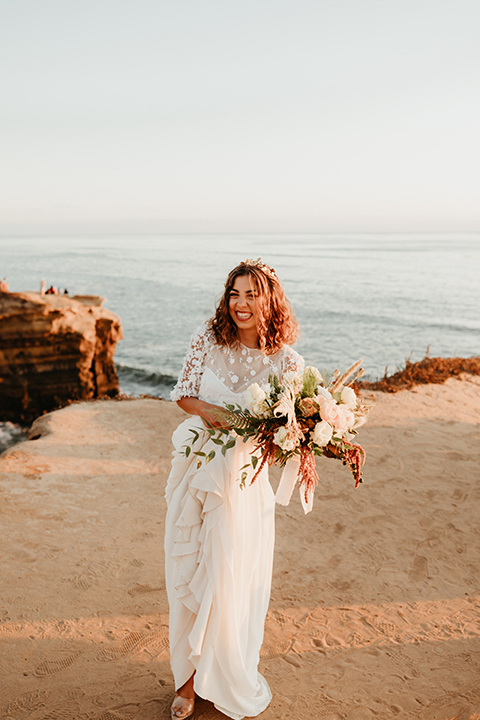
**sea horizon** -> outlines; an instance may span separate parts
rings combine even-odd
[[[406,359],[421,360],[429,349],[430,356],[467,357],[480,354],[480,322],[477,310],[480,305],[480,233],[339,233],[181,233],[157,234],[25,235],[0,237],[1,259],[0,275],[7,277],[12,292],[39,290],[41,279],[73,294],[95,294],[106,298],[105,306],[121,318],[124,335],[114,354],[122,393],[167,396],[178,375],[192,332],[212,316],[228,271],[243,259],[259,257],[275,268],[299,321],[301,334],[295,347],[309,363],[330,369],[344,368],[363,356],[367,379],[374,380],[403,366]]]

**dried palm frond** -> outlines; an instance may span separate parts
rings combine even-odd
[[[329,389],[332,394],[338,390],[344,383],[360,366],[363,360],[363,357],[355,363],[344,373],[335,381],[334,385]]]

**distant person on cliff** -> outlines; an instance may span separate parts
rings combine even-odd
[[[65,295],[69,295],[68,289],[66,288],[65,287],[63,294]]]
[[[9,292],[9,284],[6,279],[7,278],[3,278],[0,282],[0,291],[5,292]]]
[[[41,296],[44,296],[46,292],[45,287],[46,289],[46,284],[44,279],[41,280],[40,292]]]

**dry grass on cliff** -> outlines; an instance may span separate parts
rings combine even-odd
[[[386,373],[382,379],[372,382],[361,380],[355,383],[356,389],[374,390],[391,393],[410,389],[416,385],[429,384],[441,384],[451,377],[457,377],[464,373],[480,376],[480,357],[462,358],[431,358],[427,355],[423,360],[412,363],[407,358],[405,368],[389,376]]]

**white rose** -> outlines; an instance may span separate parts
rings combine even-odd
[[[350,410],[354,410],[357,405],[357,398],[355,393],[353,389],[349,387],[344,387],[341,393],[341,402],[345,404]]]
[[[266,383],[262,385],[261,388],[266,394],[266,396],[270,396],[272,391],[272,387],[270,383]]]
[[[258,416],[262,408],[262,406],[266,398],[266,392],[256,383],[254,383],[248,387],[245,393],[245,399],[244,401],[247,408],[253,415]]]
[[[273,438],[273,442],[286,452],[292,451],[296,448],[298,443],[296,437],[291,437],[288,430],[286,426],[281,426],[274,434]]]
[[[320,447],[326,446],[330,441],[333,435],[333,428],[327,421],[322,421],[317,423],[315,427],[311,437],[313,442]]]

